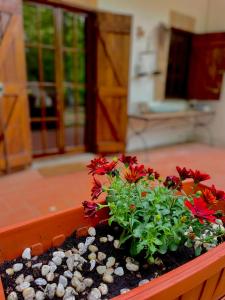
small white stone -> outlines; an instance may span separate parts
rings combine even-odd
[[[111,242],[115,239],[114,238],[112,235],[107,235],[108,241]]]
[[[96,264],[96,260],[91,260],[90,263],[90,271],[91,271],[95,268]]]
[[[104,274],[106,270],[106,266],[102,265],[104,266],[97,266],[96,270],[98,274],[103,275]]]
[[[118,276],[123,276],[124,274],[124,269],[122,267],[118,267],[114,270],[114,274]]]
[[[72,272],[74,268],[74,259],[75,261],[74,256],[71,256],[67,258],[66,263],[69,270],[70,271]]]
[[[35,295],[35,299],[38,300],[44,300],[45,299],[45,295],[44,292],[40,291],[37,291]]]
[[[26,259],[30,260],[31,258],[31,249],[30,248],[26,248],[23,252],[22,254],[22,258],[25,259]]]
[[[64,295],[63,300],[67,300],[71,298],[69,297],[74,297],[74,300],[75,300],[75,295],[79,294],[75,291],[75,289],[71,287],[67,287],[65,290],[65,294]]]
[[[96,254],[93,252],[92,252],[88,255],[88,259],[91,260],[96,260]]]
[[[57,267],[51,260],[49,263],[50,268],[50,272],[54,273],[57,269]]]
[[[46,276],[50,271],[50,266],[48,265],[43,265],[41,271],[42,276]]]
[[[71,271],[67,270],[64,272],[64,276],[70,279],[72,279],[73,275],[73,273]]]
[[[30,282],[34,281],[34,277],[31,275],[27,275],[24,279],[25,282]]]
[[[88,230],[88,234],[91,236],[96,236],[96,229],[93,227],[89,227]]]
[[[12,292],[8,295],[7,300],[18,300],[18,297],[16,292]]]
[[[79,254],[83,255],[87,250],[87,248],[84,243],[81,242],[80,244],[79,242],[78,246]]]
[[[38,263],[33,265],[32,264],[32,268],[36,268],[40,269],[42,267],[42,263]]]
[[[103,278],[102,278],[105,283],[113,283],[114,280],[112,275],[108,274],[109,273],[104,273]]]
[[[132,271],[130,272],[135,272],[139,270],[139,265],[137,264],[131,263],[127,263],[126,266],[127,270]]]
[[[23,268],[23,264],[21,263],[17,263],[13,265],[13,268],[14,272],[18,272],[22,270]]]
[[[70,250],[69,250],[65,252],[65,257],[67,257],[67,258],[73,255],[73,252]]]
[[[149,282],[149,280],[148,279],[144,279],[142,280],[138,283],[138,287],[139,286],[143,285]]]
[[[83,293],[81,292],[85,291],[86,287],[86,285],[82,282],[76,287],[76,291],[79,293]]]
[[[54,253],[53,251],[53,256],[57,256],[63,259],[65,257],[65,253],[62,251],[55,251]]]
[[[54,280],[55,276],[53,272],[49,272],[46,276],[46,278],[48,282],[52,282]]]
[[[107,237],[100,237],[99,239],[100,243],[106,243],[108,241]]]
[[[114,240],[114,244],[113,242],[114,248],[118,249],[120,247],[120,243],[119,240]]]
[[[6,274],[10,276],[13,276],[14,275],[14,271],[13,268],[10,268],[6,269]]]
[[[113,257],[109,257],[107,260],[106,265],[107,268],[111,268],[113,265],[114,267],[114,265],[116,261],[117,260]]]
[[[75,277],[79,279],[79,280],[83,280],[83,276],[82,275],[79,271],[75,271],[73,275]]]
[[[30,287],[29,287],[23,290],[23,296],[25,300],[32,300],[35,296],[35,292],[34,288]]]
[[[105,272],[105,274],[113,275],[112,274],[114,273],[114,269],[112,268],[107,268]]]
[[[53,299],[55,296],[56,289],[57,287],[56,283],[51,283],[53,284],[48,284],[45,289],[45,293],[49,299]]]
[[[56,295],[60,298],[62,298],[63,297],[65,293],[65,289],[63,285],[60,283],[59,283],[56,289]]]
[[[71,296],[65,297],[65,296],[64,294],[63,300],[75,300],[75,296]]]
[[[98,247],[94,245],[89,245],[88,249],[90,252],[94,252],[94,253],[98,251]]]
[[[20,291],[24,291],[23,290],[30,287],[30,283],[28,282],[24,282],[19,285]]]
[[[24,278],[25,280],[24,275],[25,274],[22,274],[18,276],[15,281],[16,284],[19,285],[23,282],[24,282]]]
[[[83,284],[84,283],[87,288],[88,286],[88,288],[92,286],[94,282],[92,278],[86,278],[83,280]]]
[[[64,288],[66,288],[68,284],[68,282],[67,278],[62,275],[60,275],[59,280],[59,284],[62,284]]]
[[[105,257],[107,257],[105,253],[101,252],[98,252],[97,257],[99,261],[103,261],[103,260],[107,258]]]
[[[108,293],[108,287],[105,283],[101,283],[99,287],[98,288],[101,293],[101,295],[107,295]]]
[[[80,281],[77,277],[73,277],[71,281],[71,285],[76,288],[78,287],[76,286],[79,286],[81,282]]]
[[[62,258],[58,256],[54,256],[52,259],[53,263],[57,266],[61,265],[62,263]]]
[[[124,288],[120,290],[120,294],[124,294],[130,291],[130,289],[128,288]]]
[[[98,288],[93,288],[89,294],[88,293],[87,300],[96,300],[101,299],[101,293]]]
[[[45,279],[41,278],[36,278],[38,279],[34,279],[36,280],[34,281],[36,285],[40,286],[44,286],[47,285],[47,281]]]

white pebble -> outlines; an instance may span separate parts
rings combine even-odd
[[[99,239],[100,243],[106,243],[108,241],[107,237],[100,237]]]
[[[93,252],[92,252],[88,255],[88,259],[91,260],[96,260],[96,254]]]
[[[35,292],[34,288],[30,287],[29,287],[23,290],[23,296],[25,300],[30,300],[34,298],[35,296]]]
[[[75,271],[73,275],[75,277],[79,279],[79,280],[83,280],[83,276],[82,275],[79,271]]]
[[[96,260],[91,260],[90,263],[90,271],[91,271],[95,268],[96,262]]]
[[[98,274],[103,275],[104,274],[106,270],[106,266],[97,266],[96,270]]]
[[[105,274],[113,275],[112,274],[114,273],[114,269],[112,268],[107,268],[105,272]]]
[[[91,245],[95,240],[95,237],[87,237],[85,241],[85,244],[86,250],[90,244]]]
[[[76,291],[79,293],[83,293],[81,292],[85,291],[86,287],[86,285],[82,282],[76,287]]]
[[[104,261],[102,260],[106,259],[106,254],[102,252],[98,252],[97,257],[99,261]]]
[[[34,277],[31,275],[27,275],[24,279],[25,282],[30,282],[34,281]]]
[[[144,279],[142,280],[138,283],[138,287],[139,286],[143,285],[149,282],[149,280],[148,279]]]
[[[60,275],[59,280],[59,284],[62,284],[64,288],[66,288],[68,284],[68,282],[67,278],[62,275]]]
[[[113,283],[114,280],[112,275],[108,274],[109,273],[104,273],[103,278],[102,278],[105,283]]]
[[[67,258],[66,263],[69,270],[70,271],[72,272],[74,268],[74,259],[75,261],[74,256],[71,256]]]
[[[87,250],[87,248],[84,243],[81,242],[80,244],[79,242],[78,246],[79,254],[83,255]]]
[[[124,274],[124,269],[122,267],[118,267],[114,270],[114,274],[118,276],[123,276]]]
[[[93,288],[89,294],[88,293],[87,300],[96,300],[101,299],[101,293],[98,288]]]
[[[112,235],[107,235],[108,241],[111,242],[115,239],[114,238]]]
[[[120,243],[119,240],[114,240],[114,244],[113,242],[114,248],[118,249],[120,247]]]
[[[63,299],[66,300],[71,299],[69,298],[74,297],[74,300],[75,300],[75,295],[77,295],[77,293],[74,288],[70,287],[68,287],[65,289],[65,293]]]
[[[6,274],[10,276],[13,276],[14,275],[14,271],[13,268],[10,268],[6,269]]]
[[[55,276],[53,272],[49,272],[46,276],[46,278],[48,282],[52,282],[54,280]]]
[[[94,282],[92,278],[86,278],[83,280],[83,284],[84,283],[86,287],[91,287],[92,286]]]
[[[23,264],[21,263],[17,263],[13,265],[13,268],[14,272],[18,272],[22,270],[23,268]]]
[[[110,268],[115,264],[116,260],[114,257],[109,257],[106,263],[106,267],[109,268]]]
[[[108,293],[108,287],[105,283],[101,283],[99,287],[98,288],[101,293],[101,295],[107,295]]]
[[[17,300],[18,298],[18,297],[16,292],[12,292],[8,295],[7,300]]]
[[[34,281],[36,285],[40,286],[44,286],[48,283],[47,282],[45,279],[41,278],[36,278],[38,279],[34,279],[36,280]]]
[[[26,259],[30,260],[31,258],[31,249],[30,248],[26,248],[23,252],[22,254],[22,258],[25,259]]]
[[[41,271],[42,276],[46,276],[50,271],[50,266],[48,265],[43,265]]]
[[[71,285],[76,288],[78,287],[76,286],[79,286],[81,282],[80,281],[77,277],[74,276],[71,281]]]
[[[30,287],[30,283],[28,282],[24,282],[20,284],[19,287],[20,290],[17,291],[23,291],[25,289]]]
[[[56,289],[57,287],[56,283],[52,283],[54,284],[48,284],[45,289],[45,293],[49,299],[53,299],[55,296]]]
[[[89,245],[88,250],[91,252],[97,252],[98,251],[98,247],[94,245]]]
[[[67,258],[71,256],[72,254],[73,256],[73,252],[70,250],[69,250],[65,252],[65,257],[67,257]]]
[[[124,294],[130,291],[130,289],[126,288],[124,288],[120,290],[120,294]]]
[[[42,267],[42,263],[38,263],[33,265],[32,264],[32,268],[39,268],[39,269]]]
[[[35,299],[38,300],[44,300],[45,299],[45,295],[44,292],[40,291],[37,291],[35,295]]]
[[[65,253],[62,251],[55,251],[54,253],[53,251],[53,256],[57,256],[63,259],[65,257]]]
[[[61,265],[62,263],[62,258],[58,256],[54,256],[52,259],[53,263],[57,266]]]
[[[91,236],[95,236],[96,234],[96,229],[93,227],[89,227],[88,230],[88,234]]]
[[[72,279],[73,275],[73,273],[71,271],[67,270],[64,272],[64,276],[70,279]]]
[[[139,265],[137,264],[131,263],[127,263],[126,266],[127,270],[132,271],[130,272],[135,272],[139,270]]]
[[[18,285],[22,283],[23,281],[24,283],[24,274],[19,275],[16,279],[15,282],[17,285]]]
[[[56,293],[57,297],[62,298],[63,297],[65,293],[65,289],[63,285],[60,283],[59,283],[56,289]]]

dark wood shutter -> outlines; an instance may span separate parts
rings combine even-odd
[[[20,0],[9,0],[11,1],[0,0],[0,82],[3,83],[4,89],[3,97],[0,97],[0,170],[5,171],[9,171],[11,168],[23,166],[29,164],[31,160],[30,133],[28,111],[28,106],[26,88],[26,80],[25,57],[22,18],[22,4]]]
[[[95,16],[95,38],[96,36],[95,45],[96,52],[95,73],[92,75],[95,76],[95,108],[89,112],[89,115],[94,115],[93,122],[89,125],[93,129],[88,133],[94,136],[92,148],[95,152],[101,153],[124,152],[126,144],[127,118],[128,83],[130,48],[131,16],[118,15],[110,13],[97,13]]]

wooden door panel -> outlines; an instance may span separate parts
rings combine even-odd
[[[9,171],[12,168],[26,165],[30,163],[31,159],[30,132],[26,86],[26,76],[24,51],[23,32],[21,9],[21,2],[18,0],[14,0],[7,4],[5,2],[7,1],[0,0],[0,13],[4,14],[5,12],[10,13],[7,26],[0,42],[0,82],[2,82],[4,86],[4,92],[0,104],[0,119],[1,123],[0,142],[0,170],[5,170]]]

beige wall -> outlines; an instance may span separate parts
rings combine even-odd
[[[214,32],[225,31],[225,23],[224,19],[225,9],[225,0],[208,0],[208,5],[206,21],[206,31],[209,32]]]
[[[68,3],[70,3],[81,6],[91,8],[96,8],[97,4],[97,0],[67,0]]]

